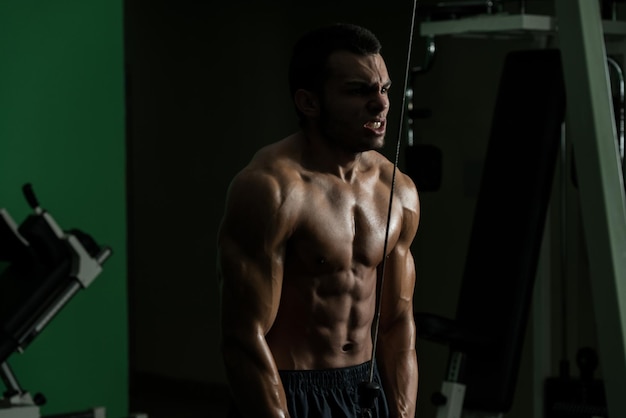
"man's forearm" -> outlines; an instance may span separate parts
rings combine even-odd
[[[413,323],[396,326],[380,336],[381,340],[379,346],[377,357],[384,391],[389,405],[392,418],[415,418],[418,386],[418,366],[412,330]]]
[[[397,352],[390,365],[387,358],[381,366],[381,374],[383,386],[390,409],[391,418],[415,418],[416,403],[418,384],[418,368],[414,349],[413,351]]]
[[[289,418],[284,389],[272,356],[267,347],[244,348],[235,344],[231,345],[225,344],[223,348],[223,353],[227,375],[232,394],[240,413],[247,418]]]

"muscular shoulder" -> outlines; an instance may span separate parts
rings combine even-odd
[[[376,167],[379,172],[380,179],[386,186],[390,187],[393,180],[395,183],[394,194],[399,198],[406,209],[412,209],[419,212],[419,201],[417,189],[414,183],[410,177],[397,168],[395,174],[395,180],[393,179],[394,167],[393,162],[389,161],[385,156],[375,151],[368,152],[368,160],[371,165]]]
[[[419,199],[417,189],[414,183],[411,178],[407,175],[398,170],[396,174],[396,190],[399,196],[403,203],[403,205],[406,209],[413,210],[419,213]]]
[[[371,151],[368,156],[368,161],[378,172],[380,182],[384,184],[386,193],[390,193],[392,184],[395,181],[393,193],[394,195],[394,205],[401,205],[402,228],[401,241],[409,246],[416,233],[419,224],[420,216],[420,206],[417,188],[411,178],[396,168],[395,175],[395,179],[393,178],[394,170],[394,166],[392,162],[376,151]]]
[[[295,220],[295,213],[297,213],[297,204],[302,200],[297,198],[298,191],[299,175],[292,159],[282,145],[278,143],[262,148],[254,157],[247,166],[237,173],[231,182],[228,190],[225,215],[223,221],[223,227],[257,229],[261,233],[272,229],[278,234],[284,233]]]
[[[262,148],[257,152],[249,163],[235,178],[231,187],[243,186],[245,188],[257,188],[266,194],[272,204],[283,204],[288,203],[290,194],[294,193],[301,180],[301,171],[297,156],[297,152],[289,137],[285,139]]]

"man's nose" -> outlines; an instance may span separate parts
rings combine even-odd
[[[389,106],[389,99],[387,94],[380,92],[376,92],[378,93],[373,94],[370,101],[368,103],[368,107],[371,112],[377,113],[388,108]]]

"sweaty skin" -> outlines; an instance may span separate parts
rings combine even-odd
[[[278,370],[311,370],[353,366],[371,360],[372,350],[371,328],[375,312],[376,288],[383,256],[393,165],[375,149],[382,147],[389,102],[386,94],[390,84],[384,63],[378,54],[364,57],[340,51],[331,60],[334,76],[328,81],[323,98],[306,92],[301,93],[301,110],[312,120],[303,130],[260,150],[253,159],[232,181],[219,234],[219,273],[222,292],[222,343],[227,374],[237,403],[245,415],[251,417],[289,417]],[[417,367],[413,313],[415,270],[410,248],[419,223],[419,204],[417,192],[411,179],[397,171],[388,239],[377,360],[392,417],[414,417],[417,388]]]

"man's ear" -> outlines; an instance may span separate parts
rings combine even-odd
[[[302,89],[298,89],[294,95],[294,101],[296,106],[305,116],[313,118],[319,116],[319,101],[317,95],[307,90]]]

